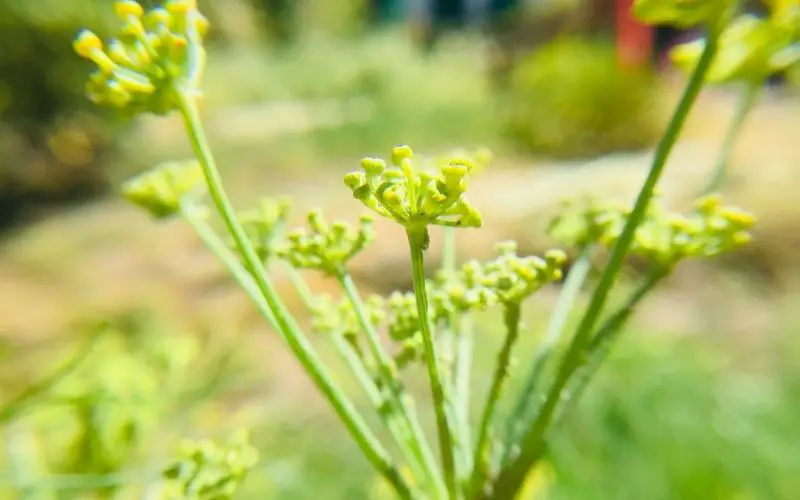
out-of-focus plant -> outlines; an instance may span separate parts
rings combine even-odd
[[[232,498],[234,493],[258,459],[258,452],[250,445],[248,433],[240,431],[222,444],[209,440],[185,442],[181,449],[179,458],[164,470],[163,475],[166,480],[159,497],[164,500],[182,499],[201,500],[226,500]]]
[[[784,72],[800,63],[800,5],[794,0],[770,0],[765,2],[769,9],[769,15],[763,18],[748,14],[738,16],[729,23],[718,28],[720,49],[707,75],[707,82],[716,84],[733,83],[742,87],[741,96],[716,162],[713,176],[704,190],[710,192],[719,189],[725,180],[725,174],[736,139],[741,131],[748,115],[756,103],[761,89],[772,75]],[[670,54],[672,59],[678,67],[690,73],[696,65],[705,44],[705,38],[674,47]],[[732,8],[729,2],[716,2],[727,12]],[[650,16],[650,12],[642,6],[640,10],[643,16]],[[710,8],[715,2],[708,2],[706,8]],[[686,12],[685,16],[692,17]]]
[[[623,150],[640,149],[651,146],[657,141],[661,128],[661,114],[658,105],[659,83],[651,72],[644,68],[630,68],[620,71],[614,46],[601,41],[566,36],[558,38],[537,49],[517,64],[511,74],[503,105],[504,125],[507,136],[522,148],[535,153],[558,157],[586,157]]]
[[[504,427],[499,425],[499,410],[510,376],[514,349],[521,334],[523,304],[542,288],[562,280],[567,253],[554,248],[541,256],[520,256],[513,241],[499,244],[495,259],[456,263],[455,231],[481,227],[484,218],[467,196],[469,180],[488,158],[483,151],[425,163],[407,145],[393,148],[390,160],[367,158],[343,179],[346,186],[371,215],[362,217],[358,225],[328,219],[316,209],[307,216],[308,228],[286,231],[287,203],[267,201],[239,216],[227,195],[200,122],[198,109],[205,56],[203,36],[209,25],[192,0],[170,0],[146,12],[133,0],[120,0],[114,5],[123,24],[118,37],[104,44],[93,32],[83,31],[74,43],[77,53],[95,62],[97,70],[90,78],[89,96],[96,102],[134,113],[181,114],[197,163],[167,163],[126,183],[126,197],[158,219],[181,218],[191,225],[206,245],[219,257],[265,319],[285,343],[388,488],[399,498],[502,499],[519,497],[532,483],[525,480],[547,450],[552,429],[585,387],[635,307],[682,259],[711,257],[747,244],[753,215],[723,204],[718,196],[702,197],[688,216],[666,211],[654,197],[664,167],[718,52],[720,36],[730,20],[727,9],[701,9],[685,19],[681,2],[659,2],[660,7],[675,5],[675,15],[688,24],[706,26],[709,35],[682,96],[656,150],[650,169],[632,206],[576,205],[553,222],[551,229],[569,251],[577,253],[546,334],[513,411]],[[387,218],[406,234],[411,264],[413,291],[363,299],[349,272],[350,262],[375,239],[371,217]],[[271,270],[281,261],[312,315],[312,329],[329,340],[370,402],[394,448],[381,439],[317,351],[275,287]],[[506,332],[480,413],[470,415],[472,335],[469,320],[474,313],[499,307]],[[403,369],[416,364],[424,368],[430,386],[435,420],[436,446],[429,440],[411,396],[404,386]],[[625,261],[633,253],[651,260],[652,268],[621,305],[609,311],[607,303]],[[601,272],[573,334],[563,340],[567,317],[575,308],[575,298],[586,282],[589,264],[599,247],[608,248]],[[319,271],[338,284],[343,296],[339,303],[314,294],[296,271],[301,269]],[[431,241],[431,226],[443,226],[446,237],[444,266],[435,277],[426,276],[425,257]],[[226,234],[223,238],[208,221],[212,208],[222,220]],[[214,469],[214,477],[229,478],[228,472]],[[184,496],[195,485],[183,479]],[[202,458],[185,467],[196,471]]]
[[[0,410],[0,427],[9,438],[6,444],[9,457],[40,456],[35,464],[9,464],[17,473],[10,477],[12,487],[19,491],[31,490],[61,494],[68,491],[109,497],[132,484],[148,484],[152,471],[146,470],[154,455],[163,453],[154,438],[167,426],[179,427],[181,417],[188,416],[197,405],[218,393],[234,370],[230,370],[233,353],[230,348],[210,349],[198,337],[165,332],[138,314],[105,321],[91,328],[88,343],[80,347],[78,354],[45,378],[4,403]]]

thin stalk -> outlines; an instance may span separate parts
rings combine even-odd
[[[458,498],[455,471],[453,435],[447,413],[447,404],[445,391],[439,367],[436,349],[431,330],[431,324],[428,312],[428,300],[426,288],[423,250],[425,234],[408,228],[407,233],[411,256],[413,284],[421,330],[424,352],[435,412],[442,466],[449,498],[454,499]]]
[[[593,337],[588,349],[589,353],[589,362],[579,372],[573,384],[574,389],[567,392],[557,417],[558,421],[563,418],[580,398],[583,392],[609,353],[613,344],[622,332],[624,326],[636,307],[642,300],[667,274],[667,269],[659,268],[651,272],[616,311],[602,324]]]
[[[472,318],[468,316],[461,316],[456,319],[458,325],[456,361],[454,371],[454,412],[457,417],[457,426],[459,449],[463,450],[461,466],[467,475],[474,465],[470,454],[472,437],[470,421],[470,396],[472,391],[471,380],[471,373],[474,335]]]
[[[537,347],[531,367],[522,390],[519,394],[517,402],[507,422],[506,429],[506,437],[507,441],[504,451],[503,463],[510,459],[512,448],[527,421],[534,412],[537,401],[537,391],[541,376],[552,352],[561,340],[569,316],[592,268],[591,257],[595,245],[588,245],[581,250],[578,257],[571,267],[565,280],[543,339]]]
[[[544,443],[544,438],[564,390],[572,375],[584,363],[585,351],[592,333],[634,238],[636,229],[644,219],[646,210],[672,150],[691,109],[702,88],[704,79],[717,50],[718,40],[715,32],[707,40],[700,58],[691,76],[667,129],[656,150],[653,162],[622,232],[612,250],[599,282],[558,371],[556,378],[536,419],[522,438],[519,456],[515,458],[503,469],[495,482],[495,488],[488,498],[509,499],[517,495],[527,474],[539,456]]]
[[[408,426],[409,433],[404,437],[408,440],[406,444],[418,460],[439,497],[444,497],[446,489],[432,451],[429,446],[421,425],[413,408],[409,397],[401,383],[394,363],[381,344],[377,332],[369,320],[364,304],[350,274],[343,272],[338,276],[338,280],[355,311],[360,325],[366,335],[367,343],[372,355],[376,362],[380,376],[388,387],[393,400],[393,405]]]
[[[747,117],[754,106],[761,88],[763,84],[763,80],[754,80],[745,83],[733,117],[726,132],[721,149],[718,154],[710,179],[701,194],[706,195],[718,190],[724,183],[726,176],[728,166],[733,150]]]
[[[478,430],[478,436],[473,459],[473,470],[470,482],[470,496],[478,495],[483,489],[487,477],[489,458],[491,451],[491,433],[492,421],[498,406],[504,385],[508,377],[512,350],[519,336],[521,312],[521,307],[519,303],[509,303],[504,305],[504,321],[506,329],[505,341],[498,355],[492,381],[483,411]]]
[[[473,338],[472,323],[468,321],[470,317],[452,313],[449,318],[449,327],[447,332],[449,340],[454,341],[452,365],[448,366],[447,374],[450,380],[450,390],[454,396],[452,400],[452,411],[457,438],[455,443],[457,456],[457,473],[459,480],[468,481],[470,472],[473,466],[471,450],[472,435],[470,421],[471,372],[472,360]],[[444,227],[443,232],[443,246],[442,269],[453,274],[457,266],[457,254],[456,227]]]
[[[202,129],[197,108],[191,96],[181,89],[176,89],[177,104],[180,111],[195,154],[202,168],[212,200],[243,257],[246,269],[250,272],[274,317],[279,332],[310,377],[332,406],[368,460],[393,486],[401,498],[411,498],[411,490],[397,469],[390,456],[369,428],[340,387],[335,383],[295,321],[288,312],[263,269],[259,258],[238,220],[223,188],[221,178]]]
[[[255,303],[259,311],[272,327],[283,337],[283,333],[280,331],[274,315],[265,300],[253,278],[252,274],[247,271],[237,257],[220,238],[217,234],[192,206],[183,206],[181,212],[183,219],[191,226],[204,244],[223,264],[236,282]]]
[[[63,380],[81,366],[90,354],[99,340],[108,329],[108,325],[104,323],[94,330],[86,342],[73,357],[44,379],[26,388],[19,394],[0,408],[0,425],[10,422],[22,414],[36,401],[42,398]]]

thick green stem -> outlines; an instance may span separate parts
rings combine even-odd
[[[520,326],[521,307],[519,303],[509,303],[504,305],[504,321],[506,329],[505,341],[498,355],[492,381],[483,411],[478,430],[478,434],[473,461],[473,471],[470,482],[471,497],[481,493],[486,481],[491,450],[491,432],[492,422],[498,406],[504,385],[508,376],[512,350],[518,338]]]
[[[579,256],[570,268],[549,323],[544,338],[537,347],[531,367],[522,390],[519,394],[516,404],[508,420],[506,427],[506,444],[504,451],[503,464],[509,459],[519,436],[535,410],[537,402],[537,392],[543,371],[553,351],[560,341],[570,314],[591,269],[591,256],[595,245],[589,245],[582,249]]]
[[[421,425],[413,408],[410,398],[402,385],[394,363],[381,344],[377,332],[370,322],[361,297],[349,273],[344,272],[339,275],[338,279],[348,299],[354,308],[360,325],[366,336],[369,349],[376,362],[380,376],[387,387],[392,398],[391,404],[407,425],[409,432],[405,434],[406,441],[405,446],[412,450],[416,459],[439,497],[445,497],[445,486],[442,479],[432,451],[429,446]]]
[[[424,353],[436,418],[439,445],[445,481],[450,500],[458,498],[455,470],[453,436],[447,413],[447,405],[445,389],[442,379],[428,311],[428,302],[426,286],[423,251],[426,236],[424,227],[421,232],[408,228],[407,233],[411,256],[413,284],[420,324]]]
[[[708,36],[703,52],[691,76],[669,125],[656,150],[653,162],[622,232],[612,250],[597,287],[557,373],[556,378],[534,422],[522,438],[519,455],[502,470],[494,484],[493,492],[487,497],[495,499],[512,499],[518,494],[528,472],[539,457],[544,444],[544,439],[564,390],[572,375],[585,361],[586,351],[592,333],[634,238],[636,229],[644,219],[647,208],[675,143],[692,107],[702,88],[704,79],[717,50],[718,41],[716,36]]]
[[[763,84],[763,80],[756,80],[746,82],[732,119],[726,132],[721,149],[717,157],[710,179],[701,194],[705,195],[713,192],[719,190],[724,183],[726,176],[728,165],[735,145],[748,115],[753,108]]]
[[[272,314],[279,332],[315,384],[332,406],[368,460],[392,485],[402,498],[411,498],[411,490],[399,473],[391,458],[341,389],[333,380],[279,297],[262,266],[261,261],[238,220],[223,188],[221,178],[206,140],[200,122],[199,114],[192,96],[180,89],[176,89],[177,104],[180,111],[195,154],[203,170],[212,200],[244,260],[245,267],[252,275]]]

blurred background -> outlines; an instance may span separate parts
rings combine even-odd
[[[119,199],[119,182],[160,162],[192,155],[178,117],[124,119],[92,106],[83,95],[87,64],[72,53],[71,41],[81,26],[108,34],[114,23],[111,0],[0,0],[0,479],[1,499],[140,498],[183,437],[225,436],[237,427],[249,427],[262,458],[239,498],[375,498],[368,465],[288,353],[214,259],[180,221],[157,224]],[[562,199],[587,192],[630,201],[643,177],[654,145],[685,81],[666,61],[669,46],[697,35],[664,27],[644,28],[630,18],[628,0],[200,0],[213,25],[202,112],[209,137],[237,207],[246,208],[263,196],[292,195],[299,222],[305,209],[320,205],[331,216],[356,217],[361,211],[340,180],[365,155],[386,156],[400,142],[431,156],[460,148],[490,147],[497,160],[471,187],[471,197],[486,216],[485,228],[459,234],[460,258],[486,257],[499,239],[515,238],[526,253],[548,248],[542,225]],[[755,242],[746,251],[710,262],[687,263],[637,312],[624,341],[570,421],[560,429],[534,487],[536,499],[800,499],[800,348],[799,277],[800,211],[795,195],[800,179],[800,69],[791,69],[766,85],[733,153],[726,197],[759,216]],[[741,91],[736,85],[706,88],[675,151],[662,184],[665,198],[677,208],[687,207],[708,176]],[[403,235],[389,225],[378,223],[379,241],[352,266],[365,294],[410,288]],[[497,313],[488,313],[477,322],[486,357],[477,359],[475,391],[483,395],[501,333]],[[526,311],[525,339],[518,355],[521,366],[536,343],[558,290],[546,290]],[[333,284],[310,274],[315,291],[336,293]],[[435,262],[440,248],[435,234],[430,258]],[[305,323],[300,301],[288,298]]]

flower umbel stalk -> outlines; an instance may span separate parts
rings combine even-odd
[[[513,452],[512,446],[518,442],[519,433],[523,430],[528,418],[535,410],[537,390],[540,382],[542,373],[552,352],[559,342],[565,329],[568,317],[574,307],[575,302],[586,280],[591,269],[591,255],[594,249],[594,245],[589,245],[584,248],[569,270],[546,331],[544,338],[537,347],[531,367],[512,413],[509,417],[506,428],[506,436],[507,442],[503,451],[504,455],[502,462],[504,463],[509,459]]]
[[[222,186],[222,181],[203,132],[193,95],[176,88],[175,93],[178,109],[181,114],[195,154],[201,165],[212,200],[243,258],[247,269],[252,275],[269,308],[272,312],[279,332],[314,382],[329,402],[369,461],[392,485],[402,498],[411,498],[411,490],[399,473],[391,458],[338,385],[336,385],[294,320],[289,314],[263,269],[259,258],[238,220]]]
[[[407,235],[411,254],[413,285],[420,323],[425,359],[432,395],[438,434],[438,439],[444,476],[449,498],[454,499],[458,498],[455,472],[454,445],[452,432],[446,409],[447,403],[445,389],[439,367],[436,349],[431,329],[431,323],[428,312],[428,300],[426,288],[423,249],[427,243],[427,229],[423,227],[420,231],[407,227]]]
[[[668,270],[663,268],[657,268],[652,271],[648,275],[631,294],[621,306],[602,324],[593,337],[589,347],[589,362],[579,372],[573,384],[574,389],[567,392],[565,400],[558,412],[557,419],[563,418],[574,404],[578,400],[596,372],[606,358],[612,345],[622,332],[624,326],[636,307],[649,292],[668,274]]]
[[[604,306],[610,291],[622,267],[626,255],[633,242],[636,229],[644,219],[646,210],[672,150],[691,109],[699,94],[706,74],[714,58],[718,44],[718,33],[714,32],[709,36],[697,65],[694,69],[687,85],[666,131],[656,150],[652,165],[638,195],[632,211],[619,238],[614,245],[608,262],[568,350],[561,364],[554,382],[534,422],[522,438],[519,455],[510,461],[495,481],[493,491],[485,498],[500,499],[510,499],[517,495],[527,474],[540,455],[544,444],[544,439],[564,390],[573,374],[585,361],[586,349],[591,339],[591,334]]]
[[[444,367],[449,378],[453,396],[451,413],[454,418],[454,425],[457,436],[455,443],[457,447],[456,454],[456,462],[457,474],[459,481],[468,482],[472,466],[470,411],[471,377],[473,332],[469,317],[452,312],[448,320],[447,331],[443,332],[455,344],[454,349],[452,366]],[[442,270],[449,273],[455,273],[457,264],[457,256],[456,227],[443,227]],[[467,483],[462,486],[467,487]]]
[[[504,307],[504,320],[506,331],[504,343],[498,355],[491,385],[483,411],[478,430],[478,434],[473,461],[473,470],[470,482],[471,497],[481,493],[485,483],[490,457],[492,451],[491,446],[492,442],[491,435],[492,422],[501,397],[504,384],[508,377],[512,351],[519,334],[521,315],[521,305],[517,303],[506,303]]]
[[[707,184],[704,188],[701,195],[709,194],[720,189],[725,182],[728,166],[734,147],[749,114],[756,102],[763,82],[762,80],[754,80],[745,83],[733,117],[726,132],[721,149],[716,160],[711,177]]]
[[[343,272],[337,277],[347,297],[354,309],[360,325],[366,336],[370,351],[375,360],[384,383],[388,386],[391,397],[391,404],[405,423],[408,431],[404,437],[405,441],[404,445],[411,451],[434,490],[438,492],[438,497],[444,497],[445,490],[438,467],[413,408],[410,399],[401,384],[393,362],[381,344],[377,333],[370,322],[362,300],[355,285],[349,273]]]

